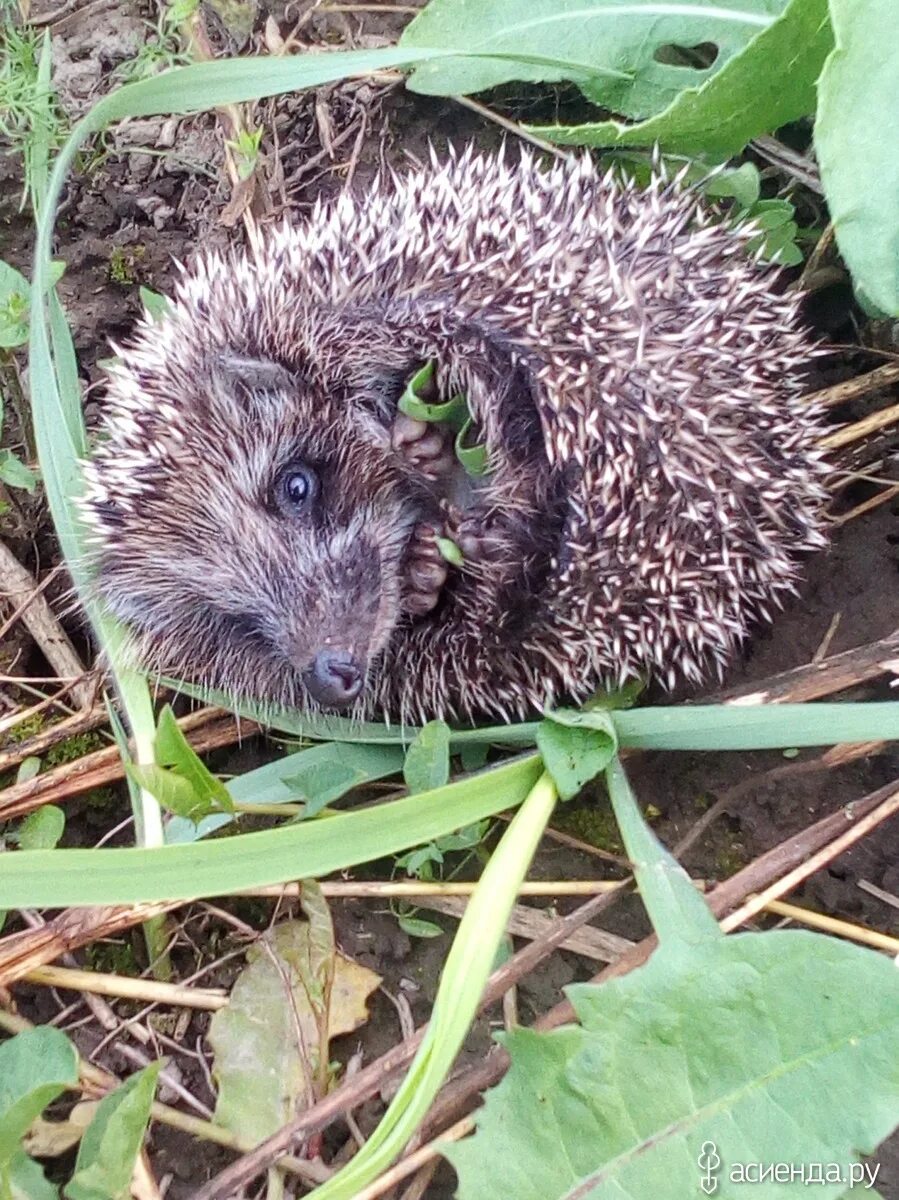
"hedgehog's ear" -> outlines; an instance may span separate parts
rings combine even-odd
[[[269,359],[246,356],[226,351],[214,356],[210,364],[212,378],[218,386],[231,396],[239,388],[249,398],[259,393],[276,392],[296,388],[297,377],[284,366]]]

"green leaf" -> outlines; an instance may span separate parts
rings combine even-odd
[[[899,975],[890,959],[841,941],[800,931],[739,935],[704,942],[688,951],[662,946],[645,967],[603,985],[574,985],[567,991],[581,1025],[540,1034],[523,1028],[501,1038],[513,1061],[510,1071],[477,1114],[477,1134],[444,1150],[459,1175],[458,1200],[479,1200],[486,1195],[542,1200],[579,1196],[593,1200],[677,1200],[702,1195],[699,1157],[708,1141],[720,1159],[714,1196],[734,1200],[756,1190],[767,1200],[844,1196],[848,1178],[812,1189],[799,1177],[753,1189],[730,1179],[745,1164],[841,1164],[845,1172],[889,1134],[899,1119]]]
[[[716,172],[701,187],[702,193],[711,198],[733,198],[742,207],[748,209],[760,199],[761,179],[759,171],[755,164],[746,162],[734,168],[728,168]]]
[[[450,730],[444,721],[436,720],[428,723],[421,729],[407,751],[403,769],[404,780],[410,793],[422,792],[445,785],[449,778],[449,756]]]
[[[702,154],[715,159],[731,157],[753,139],[815,110],[815,82],[833,42],[827,15],[827,0],[792,0],[788,5],[765,6],[773,19],[724,60],[720,54],[709,77],[694,84],[682,67],[669,69],[682,75],[684,87],[665,107],[648,110],[651,118],[633,126],[612,119],[573,126],[532,126],[530,131],[562,144],[598,146],[663,146],[666,151],[690,155]],[[703,5],[662,5],[649,0],[642,7],[649,14],[660,9],[693,10],[692,33],[680,42],[685,45],[716,41],[714,18],[703,13]],[[625,115],[638,115],[617,104],[601,101],[605,106]],[[654,33],[645,50],[650,61],[656,50],[657,42]],[[737,19],[737,5],[724,8],[733,19]],[[740,4],[740,9],[760,10],[763,6]]]
[[[13,1156],[8,1168],[7,1180],[11,1190],[11,1200],[58,1200],[58,1189],[47,1180],[40,1164],[23,1152],[19,1152]],[[6,1195],[2,1190],[4,1180],[2,1167],[0,1167],[0,1195],[6,1200]]]
[[[0,259],[0,348],[10,349],[26,343],[28,336],[28,318],[30,298],[30,286],[24,276],[9,264]]]
[[[606,768],[606,778],[610,798],[626,852],[632,864],[642,899],[661,945],[685,942],[696,942],[721,937],[719,925],[682,867],[664,847],[643,819],[620,762],[615,757]]]
[[[316,1200],[353,1200],[366,1185],[388,1166],[418,1127],[456,1057],[472,1022],[518,891],[553,809],[558,794],[548,774],[543,772],[537,780],[501,838],[464,913],[443,970],[430,1021],[414,1061],[380,1124],[351,1162],[317,1190]],[[507,1193],[490,1188],[484,1195],[504,1197]]]
[[[64,1188],[64,1194],[71,1200],[128,1200],[135,1162],[142,1146],[162,1062],[157,1061],[131,1076],[126,1082],[102,1100],[92,1121],[81,1140],[73,1176]]]
[[[325,742],[275,760],[235,778],[226,785],[234,802],[241,805],[286,803],[301,800],[306,802],[305,817],[311,817],[355,788],[401,771],[405,756],[400,746]],[[169,843],[194,841],[230,823],[234,819],[232,814],[216,813],[202,819],[199,824],[177,817],[168,823],[165,840]]]
[[[32,1122],[44,1108],[68,1087],[74,1087],[78,1080],[78,1060],[74,1047],[65,1035],[53,1027],[41,1026],[18,1034],[0,1044],[0,1183],[8,1165],[19,1150],[20,1140]]]
[[[458,545],[449,538],[441,537],[435,539],[438,550],[445,561],[454,566],[461,567],[464,562],[464,557],[462,552]]]
[[[4,448],[0,450],[0,479],[9,486],[24,489],[33,493],[37,483],[37,479],[33,471],[8,449]]]
[[[209,803],[198,795],[189,781],[176,773],[154,764],[143,764],[125,763],[125,769],[128,777],[157,800],[164,810],[191,822],[199,821],[211,811]]]
[[[23,783],[35,778],[40,771],[42,764],[41,758],[37,756],[27,756],[21,763],[16,774],[16,783]]]
[[[305,817],[311,817],[358,786],[400,771],[403,760],[403,753],[392,747],[355,746],[339,743],[325,743],[294,756],[296,769],[289,773],[282,773],[283,785],[292,799],[298,798],[306,802]]]
[[[445,932],[439,925],[427,920],[410,916],[401,915],[397,918],[399,927],[411,937],[427,939],[441,936]]]
[[[55,805],[46,804],[27,816],[20,826],[18,833],[20,849],[27,850],[52,849],[57,845],[64,831],[65,825],[65,812]]]
[[[616,712],[613,718],[621,745],[630,748],[702,751],[776,749],[895,739],[899,739],[899,702],[775,704],[744,702],[716,705],[692,705],[634,709]]]
[[[894,0],[830,0],[830,14],[837,44],[824,66],[818,85],[819,103],[815,131],[815,146],[828,205],[839,249],[852,275],[860,299],[882,313],[899,317],[899,159],[893,135],[899,117],[899,7]]]
[[[617,736],[612,716],[600,709],[579,711],[559,709],[549,713],[537,730],[536,740],[546,768],[551,775],[561,798],[566,801],[577,795],[586,784],[604,770],[617,751]]]
[[[380,981],[379,976],[336,953],[328,908],[320,893],[304,884],[303,905],[310,921],[282,921],[248,952],[247,963],[234,985],[228,1005],[213,1016],[208,1037],[215,1056],[214,1073],[219,1085],[215,1121],[251,1141],[263,1140],[314,1100],[313,1079],[321,1083],[328,1058],[328,1038],[356,1029],[365,1018],[365,999]]]
[[[513,80],[537,82],[575,81],[590,101],[634,119],[664,111],[686,87],[698,87],[740,53],[754,38],[773,25],[786,6],[786,0],[744,0],[727,3],[664,3],[659,0],[635,0],[623,6],[616,0],[494,0],[489,4],[472,4],[465,0],[433,0],[407,27],[399,43],[402,48],[425,47],[462,50],[478,56],[505,55],[507,59],[461,57],[433,60],[415,67],[408,83],[412,90],[436,95],[471,94]],[[718,53],[711,68],[694,65],[693,47],[713,43]]]
[[[171,301],[164,295],[151,290],[143,286],[139,286],[139,296],[146,312],[151,319],[158,320],[164,317],[169,311],[171,307]]]
[[[211,773],[189,744],[179,726],[170,705],[165,705],[160,714],[155,739],[156,764],[126,764],[129,775],[154,796],[166,809],[195,822],[216,811],[233,812],[233,800],[225,785]]]

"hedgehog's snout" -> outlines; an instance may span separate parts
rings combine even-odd
[[[365,672],[363,667],[353,654],[345,650],[329,649],[321,650],[315,657],[311,665],[303,674],[304,685],[312,698],[325,707],[340,709],[348,707],[360,695],[363,685]]]

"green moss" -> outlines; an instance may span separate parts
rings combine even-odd
[[[111,281],[123,285],[130,286],[138,282],[141,266],[146,257],[146,247],[140,243],[132,246],[115,246],[110,255],[108,274]]]
[[[94,943],[86,947],[85,957],[88,968],[101,973],[131,976],[140,976],[141,969],[135,955],[132,942],[107,941]]]
[[[615,818],[609,806],[603,802],[591,802],[575,808],[570,805],[565,805],[558,807],[553,819],[554,827],[577,838],[590,845],[614,854],[623,854],[623,848]]]
[[[41,713],[36,713],[11,727],[6,734],[6,739],[15,744],[19,744],[28,740],[42,731],[45,727],[45,716]]]
[[[715,877],[721,881],[729,878],[745,866],[749,860],[746,854],[745,848],[739,841],[720,847],[715,854],[714,863]]]
[[[44,757],[47,766],[55,766],[75,761],[86,755],[104,747],[106,743],[100,735],[94,732],[86,732],[71,737],[49,749]]]

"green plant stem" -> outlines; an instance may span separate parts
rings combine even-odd
[[[552,778],[545,770],[531,789],[486,866],[462,919],[445,964],[425,1038],[383,1120],[353,1160],[337,1175],[312,1193],[311,1200],[353,1200],[354,1196],[392,1163],[419,1125],[453,1064],[473,1021],[518,892],[559,796]]]

